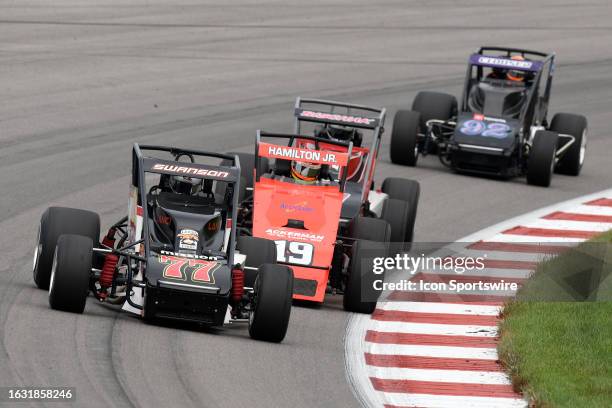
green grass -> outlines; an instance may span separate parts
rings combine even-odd
[[[612,231],[597,237],[593,241],[600,244],[587,243],[542,263],[534,275],[518,293],[516,299],[506,305],[500,331],[501,337],[498,349],[501,361],[509,371],[516,389],[524,393],[533,407],[612,407],[612,274],[593,275],[590,271],[597,269],[612,273]],[[589,300],[581,302],[571,301],[577,297]]]

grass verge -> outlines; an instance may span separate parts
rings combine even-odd
[[[518,293],[515,299],[507,304],[504,310],[504,318],[500,327],[500,341],[498,348],[500,359],[510,374],[515,388],[523,393],[529,399],[531,407],[612,407],[612,272],[612,230],[578,247],[541,263],[535,273]]]

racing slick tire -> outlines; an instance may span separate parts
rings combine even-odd
[[[394,117],[390,145],[390,158],[392,163],[410,166],[412,167],[416,166],[418,155],[418,138],[420,123],[420,113],[407,110],[398,110]]]
[[[560,158],[554,170],[558,173],[575,176],[578,176],[584,163],[587,143],[587,131],[588,127],[586,117],[580,115],[565,113],[558,113],[553,116],[550,127],[551,131],[561,134],[568,134],[575,137],[575,141]],[[559,137],[558,148],[561,147],[563,137]]]
[[[558,139],[558,133],[549,131],[538,131],[535,134],[527,164],[527,184],[545,187],[550,186],[552,176],[555,164],[555,158]]]
[[[247,236],[240,236],[238,239],[237,248],[240,252],[242,254],[246,255],[245,265],[245,286],[253,287],[256,278],[258,273],[254,270],[249,268],[259,268],[264,264],[275,264],[277,260],[276,245],[274,241],[269,240],[262,238]]]
[[[251,338],[264,341],[273,342],[281,342],[284,338],[286,334],[289,322],[293,295],[293,273],[291,268],[283,265],[269,264],[265,264],[260,267],[254,288],[254,301],[253,310],[250,314],[249,319],[249,334]]]
[[[349,266],[349,271],[343,297],[343,307],[347,311],[366,314],[370,314],[375,310],[377,301],[381,293],[373,287],[376,280],[384,280],[384,274],[375,274],[372,269],[371,260],[376,257],[386,257],[387,251],[383,243],[371,241],[355,241],[351,250],[352,254]]]
[[[411,210],[407,201],[389,198],[384,202],[381,215],[381,219],[386,220],[391,227],[390,252],[395,254],[405,249],[410,247],[410,242],[406,241],[414,229],[414,218],[411,219]]]
[[[436,92],[422,91],[417,94],[412,105],[412,111],[420,112],[420,132],[425,133],[427,129],[426,122],[431,119],[448,120],[457,114],[457,101],[455,96],[449,94]]]
[[[404,242],[409,243],[413,242],[414,236],[414,230],[420,194],[420,184],[414,180],[399,178],[388,178],[384,180],[381,188],[382,192],[388,195],[390,199],[398,199],[407,202],[410,211],[410,215],[407,221],[407,225],[408,227],[404,236]],[[404,248],[409,249],[409,244]]]
[[[90,238],[97,245],[100,233],[100,219],[98,214],[90,211],[61,207],[49,207],[43,214],[39,225],[37,241],[36,247],[34,252],[33,269],[33,278],[35,283],[38,288],[47,290],[49,287],[53,258],[57,242],[59,237],[64,234],[71,234],[82,235]]]
[[[79,235],[70,234],[62,235],[58,238],[52,265],[49,288],[49,305],[53,309],[76,313],[83,313],[89,289],[93,252],[93,241],[90,237]]]
[[[350,236],[356,240],[364,240],[382,242],[386,244],[390,242],[392,236],[391,231],[391,227],[386,220],[377,218],[357,216],[352,222],[349,230]]]

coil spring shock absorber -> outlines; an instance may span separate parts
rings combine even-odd
[[[99,282],[102,289],[106,289],[112,285],[115,274],[116,268],[119,258],[116,254],[111,254],[106,255],[104,264],[99,278]]]
[[[102,245],[112,248],[114,247],[115,241],[116,228],[110,228],[106,236],[104,237],[102,241]]]
[[[244,286],[245,280],[244,271],[239,268],[234,268],[232,271],[232,285],[231,294],[232,304],[238,305],[242,299],[244,294]]]

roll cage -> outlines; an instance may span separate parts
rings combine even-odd
[[[381,143],[384,130],[384,123],[386,116],[386,109],[362,105],[327,100],[297,97],[295,104],[294,115],[295,115],[294,130],[295,134],[302,134],[302,130],[301,126],[302,122],[318,123],[324,125],[339,125],[358,129],[371,130],[373,135],[364,172],[365,176],[362,181],[362,198],[366,197],[367,191],[369,191],[375,163]]]
[[[514,67],[516,69],[534,72],[535,74],[531,84],[528,88],[527,98],[519,114],[519,121],[523,127],[523,134],[529,135],[529,129],[532,125],[539,126],[546,126],[546,118],[554,68],[555,54],[515,48],[492,46],[483,46],[470,56],[464,86],[461,107],[461,112],[470,112],[468,101],[472,87],[483,80],[483,72],[485,67],[491,67],[491,65],[479,62],[481,56],[496,58],[509,59],[513,56],[519,55],[533,62],[532,66],[524,68]]]

